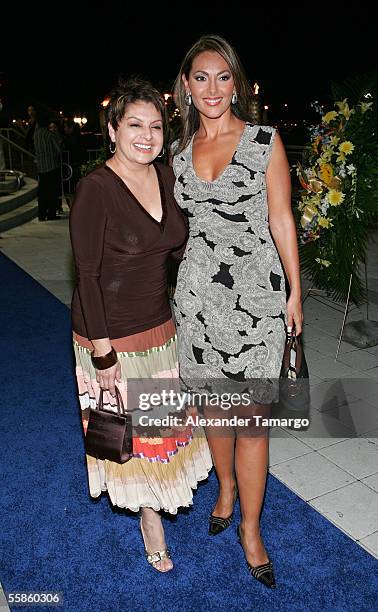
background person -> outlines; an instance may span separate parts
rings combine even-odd
[[[61,143],[54,132],[49,130],[50,118],[48,112],[41,107],[37,112],[33,139],[35,156],[38,174],[38,217],[40,221],[57,219],[57,211],[61,205],[62,185],[61,174],[62,152]]]
[[[70,191],[73,195],[80,177],[80,167],[86,160],[86,154],[81,135],[80,128],[73,120],[68,119],[63,122],[63,149],[69,153],[69,164],[72,169],[72,176],[70,179]]]
[[[34,105],[30,104],[27,108],[27,115],[28,115],[26,131],[25,140],[26,147],[30,152],[34,153],[34,133],[36,125],[36,117],[37,113],[36,109]]]
[[[3,143],[2,139],[0,137],[0,170],[4,170],[6,166],[5,159]],[[3,106],[1,98],[0,99],[0,114],[3,109]],[[2,127],[2,123],[0,120],[0,127]]]

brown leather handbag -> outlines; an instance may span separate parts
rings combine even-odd
[[[280,375],[279,382],[279,403],[275,407],[276,416],[287,418],[295,418],[308,419],[310,408],[310,397],[309,374],[302,343],[300,336],[295,336],[294,331],[287,333]],[[305,425],[302,427],[296,427],[296,429],[305,429],[309,426]]]
[[[104,409],[103,404],[103,390],[101,389],[98,403],[95,409],[90,409],[89,421],[85,438],[85,447],[86,453],[100,459],[107,459],[122,464],[131,459],[133,446],[132,437],[132,419],[130,414],[125,411],[121,393],[116,386],[116,391],[117,413]]]

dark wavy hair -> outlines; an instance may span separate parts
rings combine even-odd
[[[117,86],[109,94],[110,99],[106,109],[106,124],[110,123],[116,132],[125,114],[128,105],[137,102],[143,102],[152,103],[161,115],[163,123],[164,144],[166,144],[168,133],[168,120],[164,97],[149,81],[143,79],[138,76],[133,76],[127,79],[120,78]]]
[[[194,60],[200,53],[207,51],[214,51],[220,54],[227,63],[232,74],[238,99],[236,104],[231,105],[231,110],[235,116],[244,121],[253,122],[251,107],[253,93],[240,60],[236,52],[230,44],[221,36],[214,34],[212,35],[204,35],[196,42],[191,47],[184,58],[174,85],[174,100],[180,112],[182,128],[181,134],[177,147],[175,147],[174,154],[181,152],[187,145],[193,135],[199,128],[199,113],[193,104],[188,107],[185,103],[185,88],[182,78],[183,74],[187,80]]]

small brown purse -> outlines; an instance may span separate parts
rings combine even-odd
[[[132,416],[125,411],[121,394],[118,388],[115,386],[117,407],[117,413],[104,409],[103,404],[103,389],[101,389],[98,403],[95,409],[90,409],[89,421],[85,438],[85,449],[87,454],[100,459],[107,459],[121,464],[126,462],[132,458],[133,441],[132,440]]]
[[[275,407],[275,416],[290,418],[308,419],[310,408],[310,396],[309,375],[308,368],[300,336],[295,336],[294,332],[287,332],[282,364],[279,381],[279,403]],[[306,429],[308,425],[301,427],[296,427],[296,429]],[[293,429],[290,425],[288,428]]]

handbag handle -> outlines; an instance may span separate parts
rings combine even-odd
[[[295,325],[293,322],[292,328],[291,326],[290,330],[288,326],[286,326],[286,333],[287,339],[292,337],[296,338],[299,337],[295,335]]]
[[[301,378],[308,378],[308,369],[301,340],[301,336],[296,336],[291,332],[287,332],[283,359],[281,371],[281,376],[285,378],[290,378],[294,379]],[[295,362],[292,361],[292,351],[294,352],[295,358]]]
[[[300,350],[301,342],[299,336],[295,336],[294,328],[291,332],[287,332],[286,341],[286,345],[284,353],[283,366],[285,374],[285,377],[289,377],[289,371],[293,377],[296,378],[296,372],[299,365],[297,362]],[[291,351],[294,350],[296,357],[295,364],[292,364],[291,359]]]
[[[115,386],[117,412],[119,416],[124,416],[125,412],[123,400],[120,392],[117,386]],[[103,405],[103,399],[104,389],[101,389],[100,392],[98,404],[96,407],[97,410],[104,410]]]

